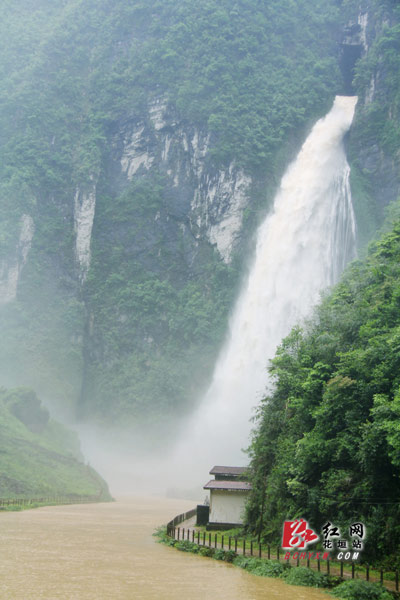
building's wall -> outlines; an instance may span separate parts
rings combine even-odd
[[[239,524],[243,523],[244,510],[248,492],[244,492],[219,490],[210,490],[210,523],[216,523],[214,522],[225,523]]]

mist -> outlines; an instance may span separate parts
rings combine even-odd
[[[283,337],[310,315],[322,291],[337,281],[346,263],[355,256],[355,224],[343,138],[351,123],[356,97],[339,95],[327,117],[317,120],[344,88],[336,51],[341,22],[333,24],[329,2],[304,4],[294,15],[290,1],[254,8],[249,2],[234,11],[229,2],[208,4],[134,3],[56,3],[40,0],[29,8],[19,1],[4,17],[4,84],[0,122],[4,143],[0,145],[0,333],[0,383],[10,388],[22,385],[33,389],[54,417],[79,433],[84,458],[104,476],[114,494],[143,491],[202,496],[209,469],[216,464],[246,464],[254,411],[270,387],[267,367]],[[311,55],[319,61],[308,86]],[[286,34],[276,33],[289,14]],[[305,142],[291,166],[286,163]]]

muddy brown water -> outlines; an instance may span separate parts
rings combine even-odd
[[[253,576],[240,569],[226,563],[181,552],[157,543],[152,534],[155,528],[179,513],[192,508],[193,502],[159,498],[128,498],[112,503],[48,507],[20,512],[0,513],[0,599],[5,600],[167,600],[173,599],[196,600],[284,600],[328,600],[329,596],[315,589],[289,586],[280,580]]]

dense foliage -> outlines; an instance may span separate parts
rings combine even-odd
[[[394,597],[390,592],[384,589],[379,584],[353,579],[355,580],[346,581],[337,586],[332,592],[332,596],[345,600],[390,600]]]
[[[280,540],[283,520],[303,516],[318,529],[329,520],[346,532],[352,519],[366,522],[368,534],[364,558],[375,561],[387,557],[387,567],[393,569],[398,563],[400,508],[399,502],[400,480],[400,221],[392,230],[371,246],[367,259],[353,264],[346,273],[342,281],[323,302],[306,330],[296,329],[284,340],[271,364],[271,374],[275,382],[274,391],[261,405],[251,448],[254,489],[248,513],[249,526],[271,541]]]
[[[172,411],[189,409],[209,374],[223,336],[241,265],[227,266],[206,238],[181,233],[188,224],[187,210],[173,204],[188,191],[173,189],[173,172],[169,179],[157,163],[130,182],[122,179],[114,162],[114,140],[129,123],[149,123],[149,107],[156,98],[165,101],[174,122],[186,130],[196,127],[211,136],[206,168],[217,170],[233,162],[255,176],[248,222],[254,228],[259,208],[265,211],[267,183],[270,192],[310,123],[325,111],[342,85],[337,61],[340,13],[335,0],[308,1],[196,0],[117,1],[103,0],[5,0],[0,27],[0,271],[15,254],[22,213],[32,216],[35,226],[33,245],[19,285],[17,301],[1,309],[0,380],[7,385],[29,384],[71,418],[90,414],[107,422],[126,420],[128,413],[136,418],[145,412],[151,421]],[[97,201],[92,243],[92,266],[85,285],[81,287],[74,251],[74,197],[78,188],[84,194],[96,181]]]

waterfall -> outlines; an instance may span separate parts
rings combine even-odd
[[[282,338],[288,334],[293,326],[308,316],[319,299],[321,290],[335,283],[347,262],[355,256],[355,223],[349,184],[349,169],[342,139],[351,125],[357,98],[337,96],[330,112],[316,123],[294,162],[289,166],[283,177],[271,211],[258,230],[255,256],[246,282],[241,292],[232,315],[228,338],[217,362],[211,384],[198,410],[185,430],[189,432],[175,447],[175,457],[181,466],[181,474],[191,473],[195,462],[197,476],[200,468],[204,478],[212,464],[242,464],[247,461],[240,449],[248,445],[251,411],[265,393],[268,383],[267,366]],[[189,457],[185,469],[185,456]]]
[[[228,337],[217,361],[211,384],[201,403],[181,433],[170,430],[171,451],[166,448],[163,456],[143,454],[140,450],[140,440],[136,439],[133,449],[129,450],[132,441],[121,439],[105,445],[104,433],[99,446],[97,433],[81,429],[84,453],[93,459],[112,487],[117,486],[121,492],[131,491],[133,481],[135,488],[161,492],[169,486],[174,496],[178,490],[193,491],[199,501],[203,496],[198,494],[209,470],[214,464],[239,465],[247,463],[247,457],[240,451],[248,445],[252,411],[266,392],[268,381],[267,367],[279,344],[295,324],[307,318],[318,301],[322,290],[335,283],[347,262],[355,256],[355,223],[349,184],[349,169],[342,139],[352,123],[357,97],[336,97],[332,110],[316,123],[294,162],[289,166],[283,177],[271,210],[257,232],[256,248],[251,267],[231,317]],[[117,450],[118,443],[122,443],[123,453]]]

